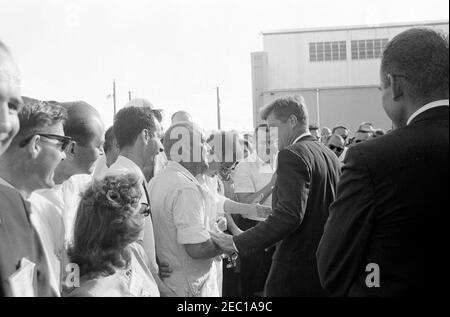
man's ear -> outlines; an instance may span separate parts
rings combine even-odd
[[[393,101],[398,101],[404,94],[404,88],[405,90],[403,78],[396,76],[392,76],[390,73],[386,76],[388,77],[389,87],[392,91]]]
[[[41,145],[39,141],[41,137],[38,135],[34,135],[31,140],[27,143],[26,148],[27,151],[31,156],[34,159],[38,156],[42,149]]]
[[[75,141],[71,141],[69,145],[65,148],[66,159],[72,160],[75,156],[76,151],[76,147],[77,145]]]
[[[148,144],[151,138],[151,136],[149,130],[145,129],[143,129],[141,133],[141,137],[144,143],[147,144]]]
[[[288,120],[288,121],[292,128],[293,128],[297,125],[298,121],[297,117],[295,115],[291,115]]]

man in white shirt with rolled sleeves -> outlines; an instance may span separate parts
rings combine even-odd
[[[233,180],[235,185],[235,192],[239,201],[243,203],[249,203],[258,202],[266,206],[272,207],[272,191],[276,181],[275,164],[277,149],[274,137],[270,135],[270,129],[267,124],[261,124],[255,130],[254,135],[256,146],[256,151],[237,165],[233,176]],[[251,296],[260,295],[264,288],[265,280],[270,269],[273,247],[266,250],[256,250],[250,254],[241,257],[241,286],[242,296]],[[253,217],[255,216],[242,215],[242,219],[237,223],[241,230],[246,230],[252,228],[266,218]]]

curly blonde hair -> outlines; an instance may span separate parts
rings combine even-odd
[[[133,174],[107,176],[101,180],[95,180],[83,194],[77,213],[75,224],[73,245],[69,249],[68,254],[71,261],[79,265],[81,277],[87,275],[91,278],[101,275],[109,275],[114,274],[116,269],[122,269],[127,267],[130,261],[130,255],[127,247],[131,243],[136,241],[143,229],[144,224],[142,216],[138,213],[134,207],[140,200],[142,194],[138,177]]]

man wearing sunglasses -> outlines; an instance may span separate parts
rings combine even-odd
[[[30,199],[37,217],[39,229],[51,263],[53,272],[59,284],[63,281],[66,263],[66,249],[73,237],[73,227],[81,195],[92,180],[91,173],[96,162],[103,153],[104,129],[102,121],[99,114],[95,108],[85,102],[81,101],[60,103],[51,100],[50,104],[60,105],[67,113],[67,118],[64,122],[63,129],[66,136],[62,137],[47,135],[43,136],[48,138],[59,139],[61,148],[66,158],[57,165],[53,176],[56,186],[39,191],[33,194]]]
[[[344,139],[341,136],[333,134],[335,135],[331,135],[329,139],[328,138],[327,147],[329,148],[334,152],[341,162],[343,162],[347,148],[346,148]]]
[[[0,273],[1,280],[0,295],[11,296],[52,296],[59,295],[59,287],[51,270],[51,266],[34,212],[31,213],[32,207],[29,200],[32,193],[40,189],[50,188],[55,185],[53,178],[56,166],[65,158],[64,149],[71,140],[64,135],[63,125],[66,115],[64,109],[57,105],[28,98],[24,98],[24,106],[19,114],[20,130],[9,147],[0,158],[0,190],[2,209],[5,203],[11,203],[10,208],[4,215],[2,210],[0,225],[8,226],[8,230],[0,230],[8,234],[0,236],[0,250],[1,254]],[[12,204],[18,192],[23,199],[21,203]],[[8,267],[2,267],[4,260],[14,262]],[[20,215],[26,216],[27,221],[20,221]],[[10,215],[15,214],[16,219],[12,221]],[[11,234],[19,234],[15,238],[7,235]],[[5,243],[8,248],[6,253],[3,247]],[[7,280],[7,286],[2,285]],[[26,237],[29,241],[24,244]]]

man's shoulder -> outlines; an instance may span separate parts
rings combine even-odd
[[[150,181],[149,186],[151,188],[159,188],[157,187],[165,188],[173,190],[186,189],[197,189],[196,184],[189,178],[179,171],[167,167],[161,171]]]
[[[6,186],[0,184],[0,210],[12,206],[17,206],[19,205],[23,207],[23,200],[20,194],[16,189]]]

